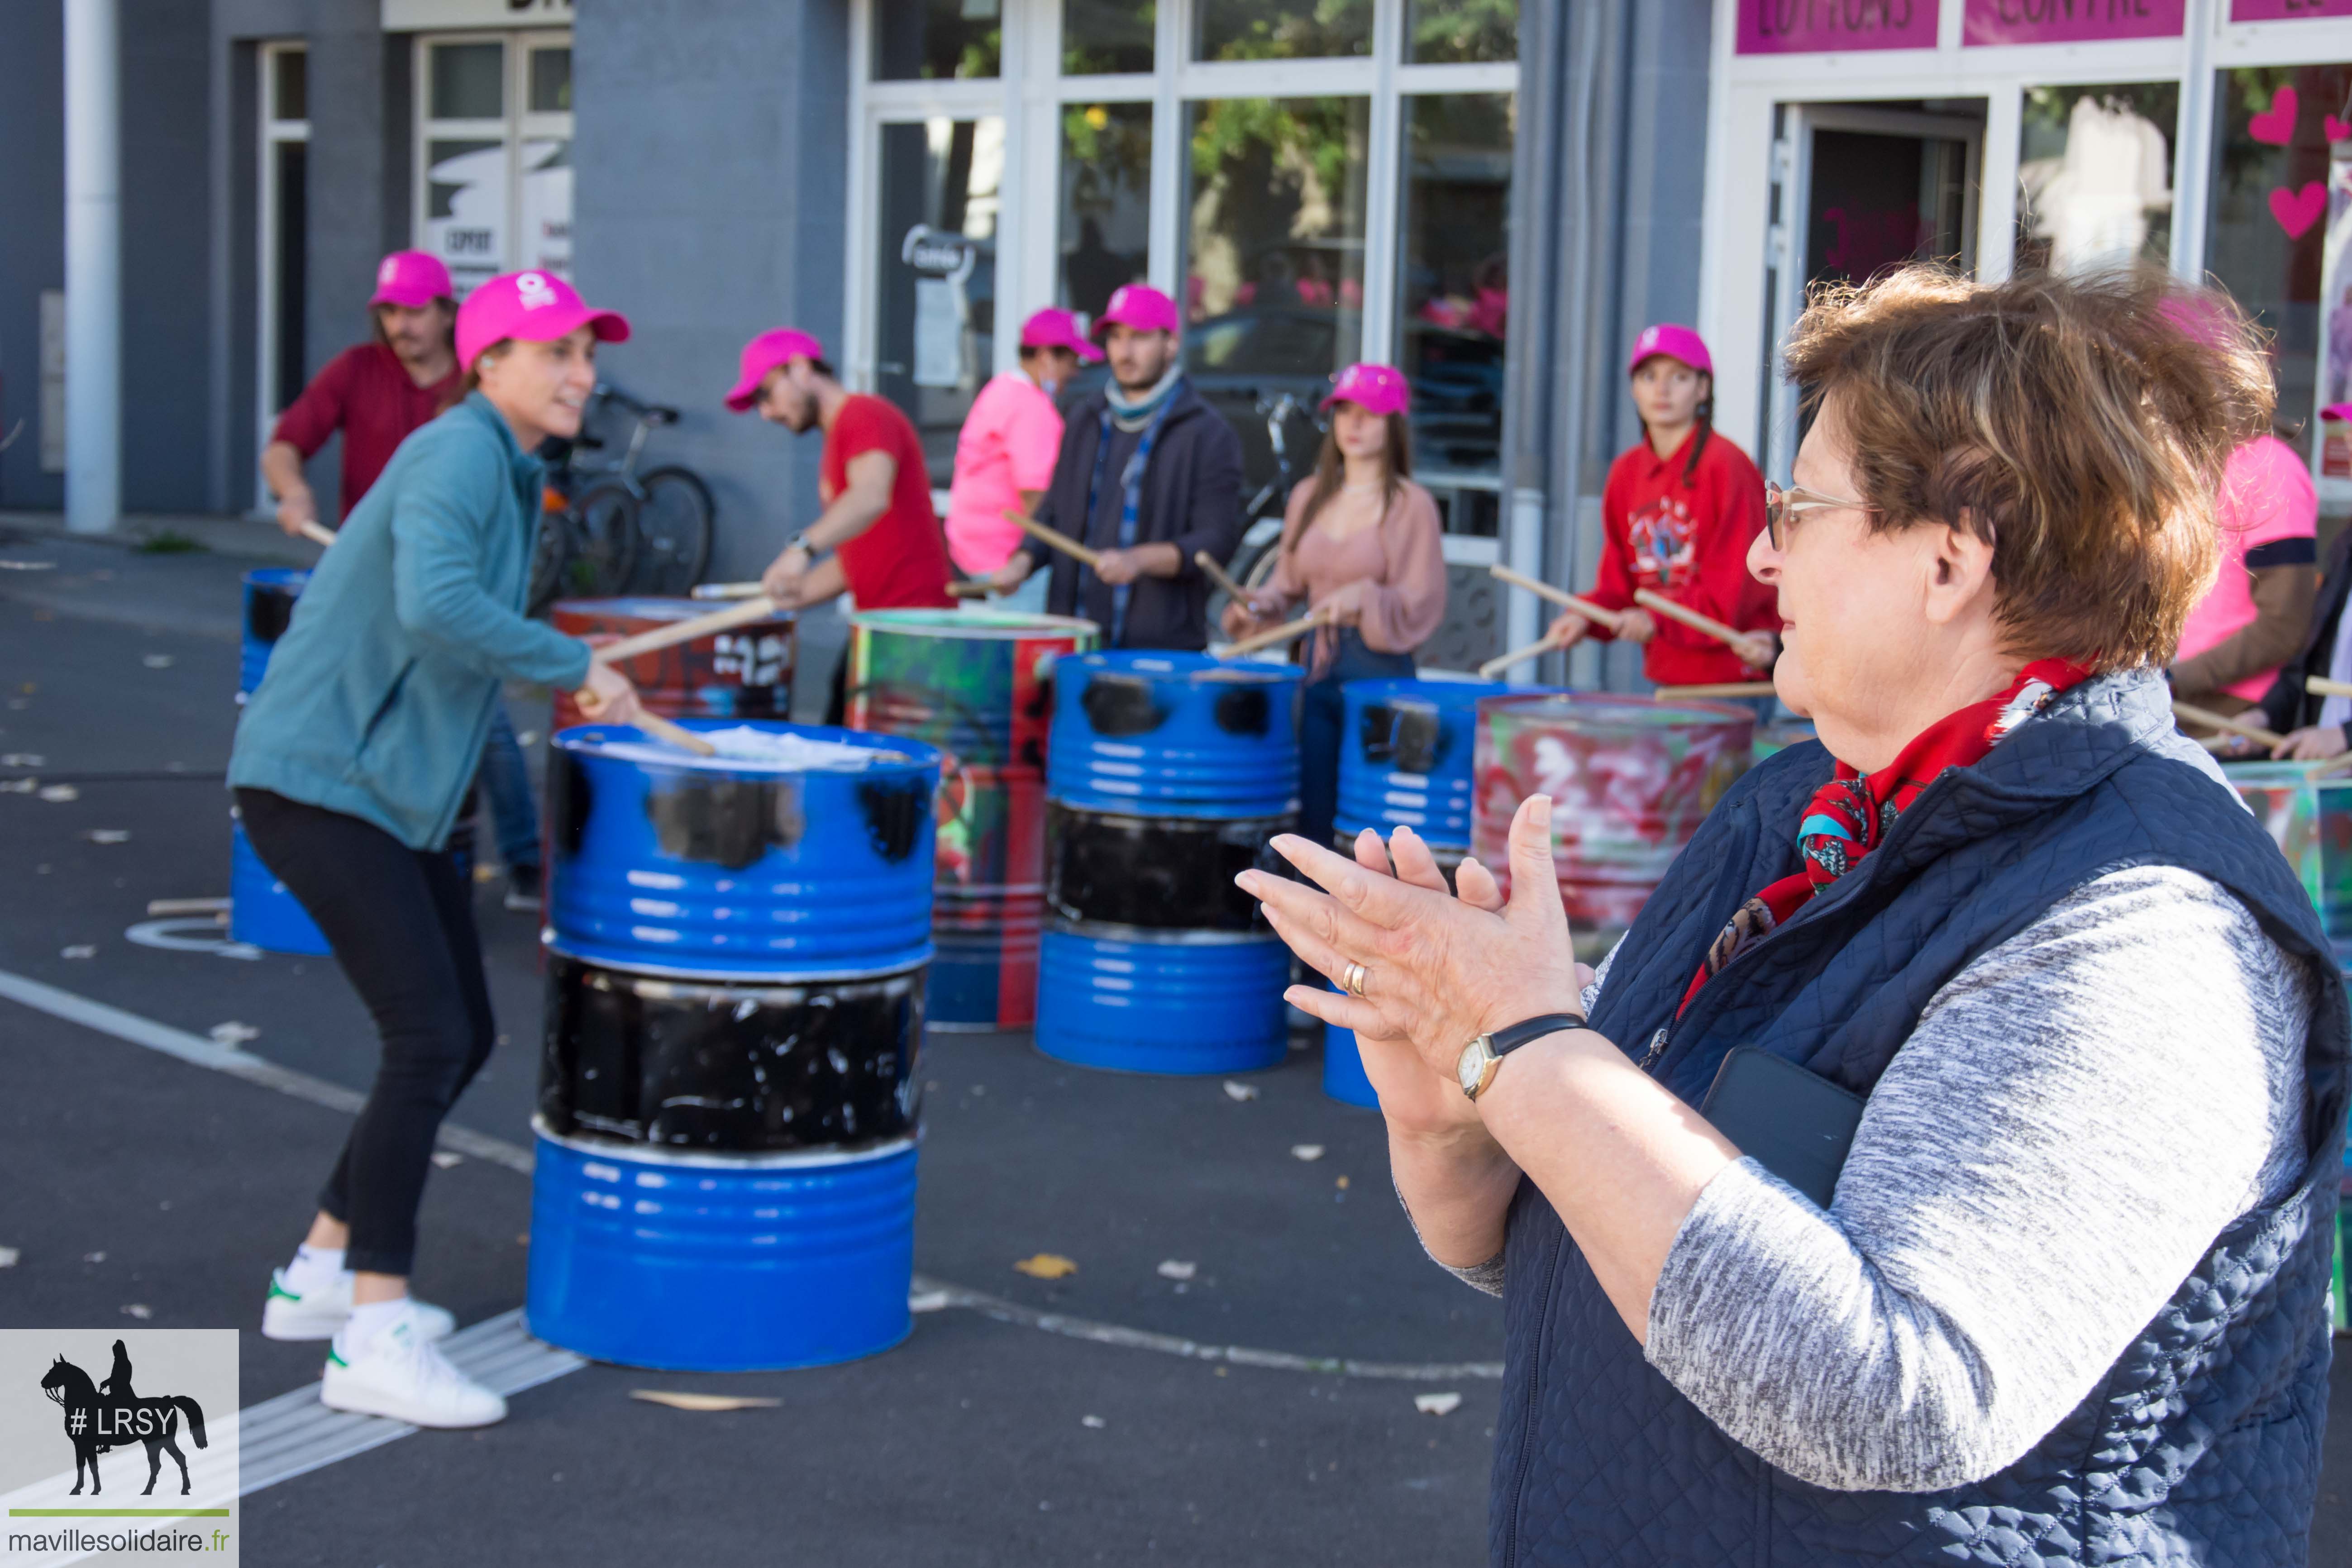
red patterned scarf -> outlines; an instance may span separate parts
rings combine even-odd
[[[2027,665],[2005,690],[1948,714],[1915,737],[1888,766],[1864,776],[1843,762],[1811,799],[1798,828],[1802,868],[1770,884],[1745,901],[1714,942],[1685,994],[1678,1015],[1715,973],[1778,927],[1871,852],[1923,791],[1948,769],[1973,765],[2023,721],[2041,710],[2053,697],[2088,677],[2088,669],[2061,659],[2044,659]]]

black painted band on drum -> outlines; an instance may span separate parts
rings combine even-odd
[[[658,979],[616,971],[550,950],[539,1108],[555,1132],[670,1148],[751,1153],[820,1149],[857,1150],[908,1135],[918,1124],[921,1091],[917,1071],[921,1035],[925,972],[921,965],[875,980],[787,984]]]
[[[1295,828],[1294,815],[1241,819],[1149,816],[1077,807],[1050,799],[1046,802],[1045,895],[1048,910],[1062,920],[1155,930],[1197,930],[1266,933],[1259,903],[1234,885],[1234,878],[1251,867],[1287,875],[1289,867],[1267,847],[1270,837]]]
[[[257,642],[272,645],[282,637],[289,626],[299,590],[281,584],[255,584],[248,585],[246,606],[247,630]]]

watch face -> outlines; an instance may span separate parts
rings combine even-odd
[[[1457,1061],[1457,1079],[1465,1094],[1475,1094],[1479,1085],[1487,1054],[1486,1042],[1483,1037],[1471,1042],[1464,1050]]]

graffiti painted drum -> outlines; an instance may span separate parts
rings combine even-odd
[[[2223,773],[2299,875],[2332,945],[2340,968],[2352,974],[2352,773],[2311,778],[2308,763],[2252,762],[2224,764]]]
[[[1007,1029],[1029,1027],[1035,1016],[1037,947],[1043,908],[1044,790],[1055,661],[1066,655],[1091,650],[1099,637],[1095,624],[1080,619],[978,610],[905,609],[854,615],[846,712],[850,728],[922,740],[946,752],[945,816],[939,827],[933,932],[936,950],[928,987],[928,1022],[933,1028]]]
[[[1242,869],[1265,861],[1269,837],[1295,826],[1299,773],[1297,731],[1301,671],[1296,667],[1218,660],[1188,653],[1125,652],[1073,656],[1057,665],[1046,803],[1045,928],[1042,940],[1035,1042],[1045,1055],[1089,1067],[1161,1073],[1222,1073],[1272,1066],[1286,1055],[1288,952],[1232,879]]]
[[[617,725],[569,729],[552,743],[548,961],[528,1301],[533,1333],[598,1360],[690,1371],[827,1364],[886,1350],[908,1333],[923,1016],[940,752],[919,742],[835,729],[688,719],[720,752],[699,758]]]
[[[1501,682],[1418,679],[1351,681],[1346,685],[1334,830],[1335,847],[1344,853],[1367,826],[1387,835],[1405,826],[1428,843],[1446,872],[1469,853],[1477,702],[1511,689]],[[1363,1070],[1353,1031],[1328,1025],[1324,1029],[1323,1086],[1327,1095],[1344,1103],[1372,1109],[1378,1100]]]
[[[1494,696],[1479,702],[1472,852],[1507,884],[1508,828],[1518,805],[1532,794],[1551,795],[1555,867],[1580,961],[1596,964],[1633,921],[1660,879],[1709,810],[1750,763],[1754,715],[1745,709],[1696,700],[1664,702],[1637,697],[1571,692]]]
[[[796,647],[796,622],[793,612],[780,610],[770,617],[623,661],[619,668],[633,682],[646,710],[667,717],[700,716],[782,720],[789,717]],[[573,637],[631,637],[708,614],[722,606],[686,598],[628,597],[559,601],[549,614],[553,627]],[[569,691],[557,691],[554,698],[553,725],[558,731],[584,722]]]
[[[324,956],[331,951],[315,923],[289,889],[264,865],[252,847],[232,806],[230,864],[230,934],[233,940],[269,952],[303,956]],[[284,635],[310,573],[292,568],[262,568],[243,574],[238,690],[236,699],[240,707],[260,685],[276,643]]]

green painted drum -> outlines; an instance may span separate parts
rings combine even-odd
[[[2299,876],[2319,916],[2340,966],[2352,974],[2352,773],[2311,778],[2311,763],[2296,762],[2252,762],[2223,765],[2223,773]]]
[[[1698,700],[1669,702],[1611,694],[1570,692],[1509,695],[1483,699],[1478,705],[1472,853],[1501,879],[1508,878],[1508,828],[1520,802],[1538,793],[1551,796],[1554,863],[1580,960],[1595,963],[1628,928],[1671,863],[1728,787],[1750,764],[1755,716],[1748,710]]]
[[[1052,669],[1061,655],[1092,650],[1100,637],[1095,623],[1080,619],[977,609],[864,611],[853,616],[847,714],[848,727],[920,740],[949,752],[938,837],[933,963],[926,1008],[930,1026],[984,1030],[1024,1028],[1034,1021],[1038,945],[1044,895],[1044,777],[1052,710]]]

